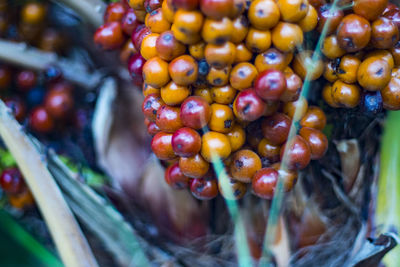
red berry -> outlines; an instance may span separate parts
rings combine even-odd
[[[151,146],[152,150],[157,157],[161,160],[169,160],[175,158],[176,156],[173,151],[171,142],[172,138],[172,134],[163,132],[158,132],[153,138],[151,142]]]
[[[135,83],[139,85],[139,84],[143,83],[143,79],[142,75],[143,65],[144,65],[146,61],[140,54],[141,53],[138,53],[132,56],[131,56],[128,62],[128,70],[131,76]]]
[[[69,114],[70,115],[73,110],[74,104],[74,99],[69,90],[50,90],[47,94],[45,100],[45,107],[48,112],[53,118],[58,119],[66,118]]]
[[[112,22],[120,22],[122,19],[126,11],[124,4],[120,2],[113,2],[115,3],[111,3],[108,5],[104,15],[104,21],[105,23]]]
[[[287,154],[287,165],[289,169],[294,170],[300,170],[305,168],[309,163],[311,159],[311,150],[309,144],[305,141],[303,137],[296,135],[293,139],[289,141],[282,146],[280,154],[281,154],[281,161],[283,161],[284,154],[286,146],[289,142],[290,146],[288,149]]]
[[[36,85],[37,79],[36,75],[33,71],[29,70],[22,70],[24,71],[20,71],[17,75],[16,82],[19,89],[23,91],[27,91],[31,89]]]
[[[283,143],[287,140],[290,129],[291,124],[291,120],[289,117],[282,113],[275,113],[274,115],[267,117],[263,119],[261,129],[262,127],[263,136],[274,145],[279,145]]]
[[[183,127],[183,125],[180,116],[180,108],[178,107],[173,107],[166,105],[162,105],[158,110],[156,116],[156,123],[159,128],[164,132],[173,133],[179,129]]]
[[[190,186],[190,189],[193,195],[197,198],[201,200],[209,200],[215,198],[218,194],[218,186],[216,180],[208,174],[207,177],[193,179]]]
[[[286,88],[286,79],[284,73],[281,71],[273,69],[269,69],[260,73],[255,81],[254,85],[256,93],[264,100],[279,100],[281,96],[284,92]]]
[[[131,38],[132,38],[132,41],[137,51],[140,51],[141,47],[141,44],[144,38],[145,37],[151,33],[150,29],[148,28],[143,24],[141,25],[139,25],[134,31]]]
[[[24,190],[25,186],[24,180],[22,175],[18,168],[8,168],[4,170],[3,171],[0,177],[0,185],[3,190],[7,193],[12,194],[16,194],[20,193]]]
[[[201,138],[199,134],[194,130],[190,128],[186,127],[185,127],[178,130],[173,134],[172,139],[172,146],[174,151],[178,156],[185,157],[190,157],[194,156],[200,152],[201,146]]]
[[[197,96],[191,96],[186,99],[181,105],[181,119],[184,125],[192,128],[198,130],[206,126],[209,121],[211,117],[211,113],[210,106],[204,98]]]
[[[252,187],[254,194],[262,198],[270,200],[273,198],[279,176],[279,174],[275,169],[268,167],[269,168],[264,168],[259,170],[254,176],[252,182]]]
[[[48,112],[44,107],[38,107],[32,111],[30,118],[30,125],[33,130],[40,133],[48,133],[53,130],[54,126],[54,121],[50,114]]]
[[[136,29],[141,23],[137,20],[137,17],[133,9],[129,9],[125,14],[123,18],[122,17],[121,25],[123,32],[130,36]]]
[[[181,171],[179,167],[179,163],[178,162],[176,163],[171,165],[166,169],[165,174],[165,179],[167,183],[168,184],[175,189],[181,189],[188,188],[189,184],[189,177],[185,176]]]
[[[111,50],[119,48],[124,43],[125,39],[122,31],[121,24],[118,22],[109,22],[99,27],[96,31],[94,35],[94,42],[102,48],[102,49],[107,50]]]
[[[266,111],[266,105],[253,89],[247,89],[240,92],[236,97],[233,104],[233,110],[235,114],[240,120],[247,121],[254,121],[261,117]]]
[[[164,103],[161,98],[159,94],[148,94],[150,95],[146,96],[143,102],[142,107],[142,111],[145,117],[151,121],[155,122],[158,109],[163,105],[164,105]]]

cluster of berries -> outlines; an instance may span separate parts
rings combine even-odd
[[[83,128],[81,117],[83,112],[79,109],[75,109],[74,88],[71,84],[62,79],[62,74],[58,68],[54,67],[50,67],[42,73],[37,73],[30,70],[18,70],[6,65],[0,65],[0,96],[11,110],[15,118],[22,123],[28,123],[30,129],[39,134],[45,134],[65,132],[66,127]]]
[[[0,176],[0,187],[2,191],[7,195],[8,201],[14,208],[21,209],[30,207],[34,204],[34,200],[32,195],[24,181],[24,179],[19,169],[14,167],[10,167],[3,170]]]
[[[318,106],[309,106],[307,101],[300,94],[304,79],[316,80],[323,72],[323,63],[318,61],[314,68],[309,67],[313,54],[311,50],[298,51],[303,46],[304,34],[319,27],[317,9],[305,0],[256,0],[250,2],[243,0],[132,0],[113,3],[108,6],[104,17],[105,23],[95,32],[94,39],[101,48],[110,50],[121,48],[121,58],[126,60],[128,53],[127,67],[135,82],[143,85],[144,98],[142,109],[148,131],[153,137],[151,147],[156,156],[168,164],[165,177],[168,184],[177,189],[189,188],[195,197],[202,199],[211,199],[220,193],[225,197],[229,197],[221,185],[221,177],[227,177],[235,199],[242,198],[248,188],[247,184],[251,184],[253,193],[262,198],[271,199],[274,193],[278,177],[282,177],[286,190],[291,190],[296,180],[298,170],[304,169],[312,159],[320,159],[327,151],[328,141],[322,131],[326,123],[326,116]],[[290,129],[295,112],[300,119],[299,133],[288,140]],[[222,161],[226,175],[219,175],[215,162]],[[286,156],[288,161],[284,169],[280,165],[287,143]],[[318,66],[322,70],[318,75]]]
[[[400,110],[400,72],[398,68],[400,64],[400,44],[399,40],[400,20],[400,9],[386,0],[375,0],[371,1],[355,0],[351,9],[343,11],[339,8],[331,10],[325,4],[320,7],[321,18],[326,20],[330,17],[330,23],[327,29],[327,36],[324,40],[321,48],[323,55],[327,58],[323,75],[328,82],[323,88],[322,97],[332,107],[354,108],[360,105],[364,112],[378,113],[384,108],[390,110]]]

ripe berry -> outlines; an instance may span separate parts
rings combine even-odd
[[[338,27],[337,34],[338,42],[341,48],[342,48],[348,52],[356,52],[366,47],[370,40],[371,34],[371,27],[369,22],[364,18],[355,14],[350,14],[343,18]]]
[[[202,137],[202,141],[201,154],[206,161],[210,162],[221,159],[222,160],[228,158],[231,153],[231,149],[229,139],[224,134],[210,131],[210,132],[205,133]]]
[[[375,47],[379,49],[389,49],[393,47],[397,42],[399,39],[399,30],[397,26],[390,20],[388,18],[382,17],[373,22],[371,26],[372,28],[372,32],[371,41],[374,46]]]
[[[131,36],[132,41],[137,51],[140,51],[142,42],[144,38],[145,37],[151,33],[150,29],[144,25],[143,24],[138,26],[137,26],[132,35]]]
[[[303,127],[307,127],[314,128],[319,130],[323,130],[326,124],[326,116],[322,109],[318,107],[314,106],[310,106],[307,111],[303,118],[301,119],[300,124]]]
[[[178,130],[173,134],[172,139],[172,146],[174,151],[176,155],[183,157],[190,157],[194,156],[200,152],[201,146],[201,138],[199,134],[194,130],[190,128],[186,127],[185,127]]]
[[[156,42],[156,49],[158,54],[161,59],[168,61],[172,60],[177,57],[182,55],[185,53],[186,47],[175,38],[172,32],[173,31],[164,31],[158,38]]]
[[[179,163],[178,162],[171,165],[166,169],[165,174],[165,180],[172,188],[177,189],[184,189],[188,187],[189,185],[189,178],[182,173],[179,167]]]
[[[244,144],[246,140],[246,133],[242,127],[240,125],[236,124],[235,124],[230,132],[225,135],[228,137],[232,152],[233,152],[241,148]]]
[[[112,22],[120,22],[122,19],[126,11],[124,4],[120,2],[115,2],[107,5],[107,8],[104,15],[104,21],[105,23]]]
[[[267,100],[279,100],[286,88],[286,80],[284,75],[282,71],[270,69],[260,73],[255,81],[254,86],[256,92],[262,99]]]
[[[168,69],[168,63],[158,57],[154,57],[144,63],[143,68],[143,78],[146,83],[156,88],[160,88],[165,85],[170,81],[170,77]]]
[[[215,198],[218,194],[218,187],[217,183],[215,179],[201,178],[197,178],[192,180],[190,187],[190,189],[193,195],[197,198],[201,200],[209,200]]]
[[[184,174],[189,177],[194,178],[200,178],[207,174],[209,170],[209,163],[199,154],[197,154],[191,157],[180,157],[179,162],[179,166],[183,174]]]
[[[178,107],[173,107],[166,105],[162,105],[157,111],[156,117],[156,121],[155,121],[157,125],[161,130],[162,131],[170,133],[173,133],[179,129],[183,127],[183,125],[180,116],[180,108]]]
[[[0,185],[1,187],[6,193],[11,194],[16,194],[20,193],[25,189],[25,185],[22,174],[21,173],[18,168],[12,167],[14,168],[8,168],[3,170],[0,177]]]
[[[333,102],[342,107],[349,108],[353,108],[357,106],[359,104],[360,100],[360,89],[358,85],[354,84],[348,84],[343,82],[339,80],[337,80],[332,86],[332,98]]]
[[[176,84],[180,85],[187,86],[195,82],[198,76],[198,66],[196,62],[191,56],[187,55],[183,55],[176,58],[169,64],[168,68],[171,78]]]
[[[122,19],[121,24],[122,30],[123,30],[125,34],[129,35],[129,36],[133,34],[133,33],[136,29],[141,23],[139,22],[135,13],[133,9],[129,9],[125,14]]]
[[[235,120],[233,112],[231,108],[227,105],[224,105],[215,103],[210,106],[211,108],[211,115],[208,127],[209,126],[210,130],[223,133],[228,133],[232,128],[235,122]]]
[[[277,3],[278,4],[281,15],[281,19],[284,21],[293,23],[298,22],[304,18],[307,14],[309,8],[308,1],[304,0],[289,1],[287,0],[278,0]]]
[[[265,113],[266,109],[266,104],[262,100],[257,94],[254,89],[247,89],[242,91],[237,95],[233,104],[233,109],[234,113],[240,120],[247,121],[253,121],[259,118]]]
[[[261,159],[256,153],[252,151],[247,149],[243,149],[236,152],[232,157],[232,162],[230,166],[230,173],[232,176],[232,178],[245,183],[250,183],[254,175],[262,166]]]
[[[376,20],[383,12],[387,6],[388,4],[388,0],[355,0],[354,3],[353,9],[354,13],[363,17],[371,21]]]
[[[274,162],[279,161],[280,151],[280,147],[281,146],[272,144],[268,139],[264,138],[259,142],[257,149],[258,153],[260,156],[269,160],[269,162]]]
[[[172,148],[171,139],[172,141],[172,134],[163,132],[158,132],[153,138],[151,142],[151,146],[152,150],[157,157],[161,160],[169,160],[175,158],[176,156]]]
[[[161,98],[159,94],[151,94],[147,96],[146,96],[143,102],[142,107],[142,111],[145,117],[151,121],[156,121],[156,117],[158,109],[163,105],[164,105],[164,103]]]
[[[279,176],[278,172],[275,169],[271,168],[265,168],[258,170],[254,177],[252,181],[252,187],[254,194],[262,198],[270,200],[273,198]]]
[[[105,50],[111,50],[116,49],[123,45],[125,38],[122,31],[121,24],[118,22],[109,22],[99,27],[96,31],[94,35],[94,39],[95,43]]]
[[[251,24],[256,28],[260,30],[267,30],[273,28],[278,22],[280,17],[280,13],[279,8],[275,1],[269,0],[258,0],[251,2],[248,11],[248,17]]]
[[[56,119],[61,119],[65,118],[69,115],[70,115],[73,109],[74,105],[74,99],[69,90],[50,90],[47,94],[45,98],[45,102],[44,104],[46,109],[50,115],[51,116]]]
[[[33,71],[29,70],[23,70],[18,73],[16,79],[16,83],[18,87],[21,91],[28,91],[34,87],[37,81],[37,77],[35,73]]]
[[[30,117],[30,125],[33,130],[39,133],[44,133],[44,134],[48,133],[54,129],[55,123],[53,119],[47,110],[43,107],[39,106],[32,111]]]
[[[281,161],[287,160],[287,165],[289,169],[296,170],[300,170],[305,168],[309,164],[311,157],[311,150],[309,145],[303,137],[296,135],[293,139],[289,140],[282,146],[281,151]],[[288,144],[290,145],[287,149],[287,153],[285,150]],[[287,157],[285,160],[284,155],[286,152]]]
[[[388,64],[385,60],[374,57],[371,57],[364,60],[360,65],[357,72],[357,79],[359,84],[366,90],[375,91],[383,89],[389,82],[391,78],[391,69]]]
[[[134,54],[136,55],[131,56],[128,62],[128,66],[127,67],[130,74],[133,80],[139,82],[137,83],[142,83],[143,81],[142,75],[143,71],[143,67],[146,61],[140,54],[141,53]]]
[[[342,9],[336,8],[331,4],[327,4],[320,6],[320,7],[318,11],[318,17],[319,19],[317,29],[320,33],[325,27],[326,29],[327,36],[335,32],[342,19],[344,15],[344,13]],[[329,22],[328,24],[326,23]]]
[[[210,107],[206,100],[201,97],[197,96],[191,96],[186,99],[181,105],[181,119],[183,124],[188,127],[198,130],[202,128],[207,125],[211,117],[211,112]]]
[[[312,160],[316,160],[322,158],[326,152],[328,148],[328,140],[326,136],[319,130],[311,128],[306,127],[302,127],[299,132],[300,136],[304,138],[304,139],[308,144],[310,148],[311,154],[311,158]]]
[[[279,145],[285,142],[287,139],[290,129],[291,123],[291,119],[287,116],[281,113],[275,113],[274,115],[267,117],[263,119],[261,127],[262,129],[263,136],[273,144],[275,145]]]

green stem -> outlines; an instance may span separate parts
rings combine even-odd
[[[383,232],[392,232],[396,230],[397,234],[400,230],[400,211],[399,207],[400,199],[400,121],[400,112],[389,112],[385,122],[385,126],[381,145],[380,172],[378,184],[378,190],[376,216],[376,222],[379,229]],[[391,267],[397,266],[400,261],[400,246],[391,251],[385,256],[384,261],[386,266]]]

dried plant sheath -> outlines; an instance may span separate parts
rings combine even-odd
[[[59,189],[45,165],[42,157],[35,148],[33,144],[23,132],[21,127],[10,114],[8,109],[2,101],[0,101],[0,136],[14,157],[18,165],[25,177],[27,183],[35,198],[37,204],[46,222],[57,248],[63,262],[67,266],[75,267],[84,266],[98,266],[85,238],[64,199]]]
[[[99,71],[90,72],[85,64],[75,61],[57,56],[55,53],[45,52],[35,48],[29,47],[24,43],[18,43],[0,39],[0,60],[11,64],[34,70],[42,71],[51,65],[59,67],[62,71],[64,78],[74,83],[87,89],[92,89],[100,83],[103,75]]]

